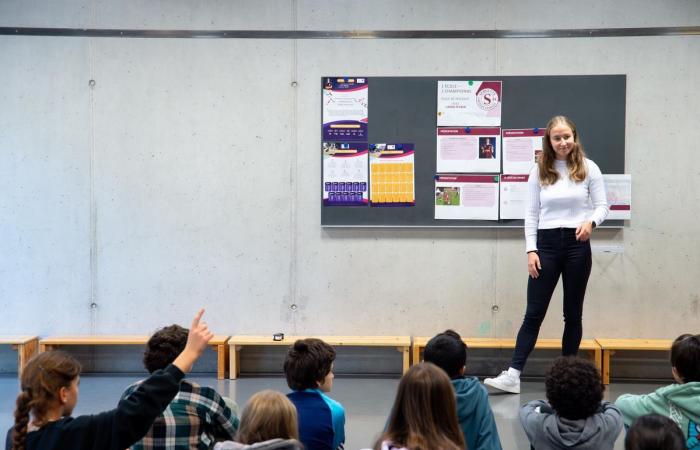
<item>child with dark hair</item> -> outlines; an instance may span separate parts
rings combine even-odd
[[[161,370],[156,371],[138,387],[129,398],[121,401],[115,409],[97,414],[70,417],[78,400],[80,364],[68,354],[60,351],[51,351],[39,354],[29,361],[21,376],[21,391],[16,400],[15,423],[7,435],[6,450],[122,450],[130,446],[143,436],[156,418],[177,394],[179,383],[205,349],[213,336],[206,324],[200,321],[204,310],[200,310],[194,319],[184,348],[171,363]]]
[[[298,340],[289,348],[284,363],[284,370],[288,386],[294,391],[289,393],[288,397],[296,407],[299,424],[299,436],[306,450],[334,450],[343,448],[345,440],[344,426],[345,422],[345,413],[342,405],[326,395],[332,388],[334,376],[333,371],[333,363],[336,355],[334,350],[331,346],[319,339],[310,338]]]
[[[557,358],[546,374],[545,383],[547,402],[542,400],[531,401],[523,406],[520,411],[520,420],[531,444],[536,450],[563,449],[592,450],[612,450],[616,439],[622,428],[621,412],[611,403],[602,401],[604,389],[599,372],[590,361],[571,356]]]
[[[632,425],[629,430],[625,439],[625,450],[686,450],[685,440],[681,431],[677,424],[667,417],[657,414],[649,414],[638,418]]]
[[[642,395],[622,394],[615,403],[621,411],[623,415],[625,425],[629,425],[637,418],[643,415],[654,413],[668,417],[680,427],[686,441],[687,449],[700,449],[700,384],[700,335],[683,334],[674,340],[671,349],[671,358],[672,374],[676,383],[658,389],[653,393]]]
[[[239,420],[235,403],[221,396],[212,388],[203,386],[188,380],[183,380],[179,386],[179,392],[165,410],[156,420],[143,438],[132,446],[131,450],[206,450],[212,448],[215,441],[233,439],[238,428]],[[188,330],[178,325],[170,325],[155,332],[147,342],[143,360],[145,368],[152,373],[169,365],[186,345]],[[129,386],[123,394],[121,399],[126,399],[141,385],[142,380]]]
[[[448,330],[431,338],[425,347],[423,361],[434,364],[446,372],[450,379],[456,395],[456,409],[460,427],[465,437],[466,448],[470,450],[498,450],[502,449],[492,410],[488,401],[488,394],[485,388],[476,377],[464,377],[467,354],[467,347],[459,334],[452,330]]]

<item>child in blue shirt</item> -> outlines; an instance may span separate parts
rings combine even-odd
[[[284,362],[284,370],[288,385],[293,391],[287,395],[297,409],[299,428],[299,437],[306,450],[343,450],[345,439],[344,427],[345,421],[345,413],[342,405],[326,395],[332,388],[334,376],[333,371],[333,362],[336,355],[334,350],[331,346],[319,339],[310,338],[296,341],[289,349]]]

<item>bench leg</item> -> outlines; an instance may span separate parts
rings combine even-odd
[[[407,345],[402,347],[397,347],[397,350],[402,353],[403,358],[402,373],[403,374],[405,374],[408,370],[410,366],[410,349]]]
[[[226,357],[227,345],[223,344],[219,344],[217,347],[217,379],[221,380],[225,378],[226,362]]]
[[[418,364],[420,361],[420,354],[421,348],[419,345],[415,344],[413,346],[413,352],[412,365]]]
[[[236,380],[239,374],[240,354],[240,346],[230,345],[229,348],[230,349],[229,354],[229,379]]]
[[[602,357],[602,351],[600,348],[596,348],[593,352],[594,356],[594,362],[596,367],[601,374],[602,374],[603,370]]]
[[[610,350],[603,349],[602,351],[603,359],[603,384],[607,386],[610,382]]]
[[[18,357],[18,376],[21,377],[23,370],[26,366],[28,361],[37,353],[38,345],[38,339],[27,342],[28,343],[17,345]]]
[[[46,351],[51,350],[50,346],[49,346],[45,344],[41,344],[40,342],[39,347],[39,353],[43,353]]]

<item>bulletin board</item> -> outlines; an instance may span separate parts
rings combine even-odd
[[[415,151],[415,205],[402,207],[340,206],[325,206],[322,201],[321,225],[327,227],[494,227],[523,227],[523,220],[438,220],[434,218],[435,209],[437,81],[452,80],[490,80],[502,82],[502,104],[501,129],[544,128],[550,118],[556,115],[566,115],[576,123],[579,135],[587,156],[599,166],[603,174],[625,174],[625,139],[626,75],[536,76],[513,76],[497,77],[485,75],[468,76],[414,77],[368,77],[368,112],[367,139],[369,143],[385,143],[389,142],[412,143]],[[623,220],[607,220],[601,227],[624,227]]]

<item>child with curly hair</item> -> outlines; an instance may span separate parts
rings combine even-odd
[[[525,404],[520,411],[521,423],[533,448],[540,450],[570,449],[585,450],[612,450],[616,439],[622,428],[622,417],[620,411],[612,404],[602,400],[604,389],[599,372],[591,362],[576,357],[568,356],[557,358],[547,373],[545,379],[547,401],[537,400]]]

